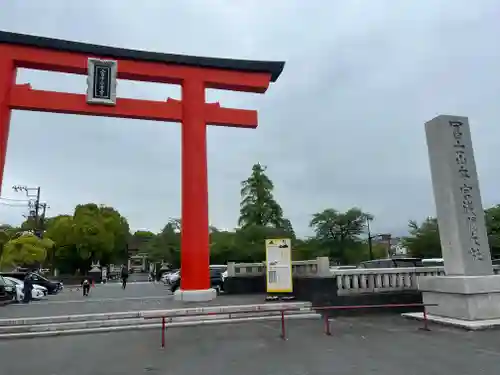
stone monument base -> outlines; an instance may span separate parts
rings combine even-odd
[[[212,289],[200,290],[187,290],[177,289],[174,293],[174,298],[176,301],[193,302],[205,302],[210,301],[216,298],[217,294],[216,290],[211,288]]]
[[[448,324],[452,324],[473,329],[480,329],[484,325],[490,326],[500,324],[500,275],[489,275],[485,276],[435,276],[419,277],[418,282],[419,289],[422,293],[424,304],[435,304],[438,306],[430,306],[426,307],[429,320]],[[405,316],[417,318],[423,314],[405,314]]]
[[[427,314],[427,321],[443,325],[446,325],[461,328],[472,331],[483,330],[500,327],[500,319],[474,320],[465,320],[445,317]],[[417,312],[413,313],[405,313],[401,314],[403,317],[417,320],[422,321],[425,319],[422,312]]]

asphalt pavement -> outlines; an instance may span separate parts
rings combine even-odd
[[[27,305],[23,304],[14,304],[5,306],[0,309],[0,318],[45,316],[79,314],[128,311],[170,308],[173,304],[173,297],[168,289],[162,284],[155,284],[154,283],[130,283],[124,291],[118,283],[98,285],[91,289],[90,295],[87,297],[82,296],[82,291],[75,288],[67,288],[62,292],[56,295],[51,295],[40,301],[34,301]]]
[[[193,304],[174,301],[172,293],[163,283],[139,282],[130,282],[124,291],[119,283],[99,284],[92,288],[88,297],[83,296],[80,288],[67,288],[62,292],[56,295],[50,295],[40,301],[33,301],[29,304],[13,304],[0,307],[0,319],[63,315],[100,313],[130,311],[136,311],[180,308],[186,306],[206,305],[208,303]],[[264,303],[265,297],[257,295],[251,296],[221,296],[208,304],[222,305]]]
[[[68,337],[32,339],[0,342],[0,367],[5,374],[70,375],[136,375],[140,374],[189,375],[200,373],[207,375],[267,375],[344,375],[376,374],[385,375],[477,375],[498,375],[500,363],[500,338],[498,331],[470,332],[433,326],[431,332],[419,331],[419,323],[396,317],[382,317],[372,318],[363,317],[359,318],[341,318],[332,322],[332,336],[323,335],[321,321],[301,320],[287,322],[287,341],[280,340],[280,322],[247,323],[235,325],[206,326],[169,329],[166,334],[167,344],[163,350],[160,346],[160,333],[155,331],[140,331]]]
[[[375,317],[364,316],[350,318],[344,317],[331,321],[332,336],[324,335],[321,320],[295,320],[287,322],[287,341],[280,339],[280,321],[272,321],[197,327],[169,328],[166,334],[167,346],[162,350],[160,346],[160,332],[152,330],[0,341],[0,369],[2,374],[73,375],[115,375],[162,374],[189,375],[200,373],[207,375],[266,375],[380,374],[387,375],[498,375],[500,366],[500,331],[469,332],[433,325],[430,332],[419,330],[421,323],[404,319],[398,316]],[[92,290],[90,297],[85,298],[78,292],[65,291],[46,300],[28,305],[0,307],[0,317],[64,315],[70,313],[122,311],[150,308],[174,308],[179,306],[162,284],[135,283],[123,290],[117,285],[99,285]],[[212,303],[221,304],[262,303],[262,296],[222,296]]]

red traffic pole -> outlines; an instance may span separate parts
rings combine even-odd
[[[162,326],[161,331],[162,329],[161,336],[161,347],[164,348],[165,346],[165,332],[166,328],[165,323],[165,317],[162,317]]]
[[[428,331],[430,330],[428,326],[428,319],[427,314],[426,307],[424,304],[423,309],[423,319],[424,325],[423,330]]]
[[[281,338],[284,340],[286,340],[286,331],[284,315],[284,310],[281,310],[281,329],[282,333],[281,334]]]

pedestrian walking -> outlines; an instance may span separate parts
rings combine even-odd
[[[31,301],[33,285],[30,275],[31,274],[27,274],[24,279],[24,283],[23,294],[24,294],[23,299],[23,303],[28,303]]]
[[[90,289],[91,283],[90,279],[87,277],[85,277],[82,281],[81,285],[82,287],[83,296],[89,296]]]
[[[124,266],[126,265],[122,265],[121,274],[122,284],[122,288],[125,289],[126,287],[128,276],[128,269]]]

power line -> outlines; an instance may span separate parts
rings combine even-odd
[[[17,203],[13,202],[1,202],[0,200],[0,205],[12,207],[18,207],[27,208],[28,206],[28,202],[24,204],[21,204],[21,202]]]
[[[23,191],[26,193],[26,197],[29,198],[28,206],[30,210],[29,213],[28,220],[32,219],[33,227],[33,231],[35,235],[41,238],[43,234],[45,222],[45,218],[46,210],[48,207],[46,203],[41,203],[40,200],[41,190],[40,186],[36,187],[29,187],[21,185],[15,185],[12,187],[15,192],[19,192]],[[42,209],[41,215],[40,213],[40,209]]]
[[[19,199],[3,197],[0,197],[0,200],[15,201],[21,202],[25,202],[27,203],[30,201],[27,199]]]

